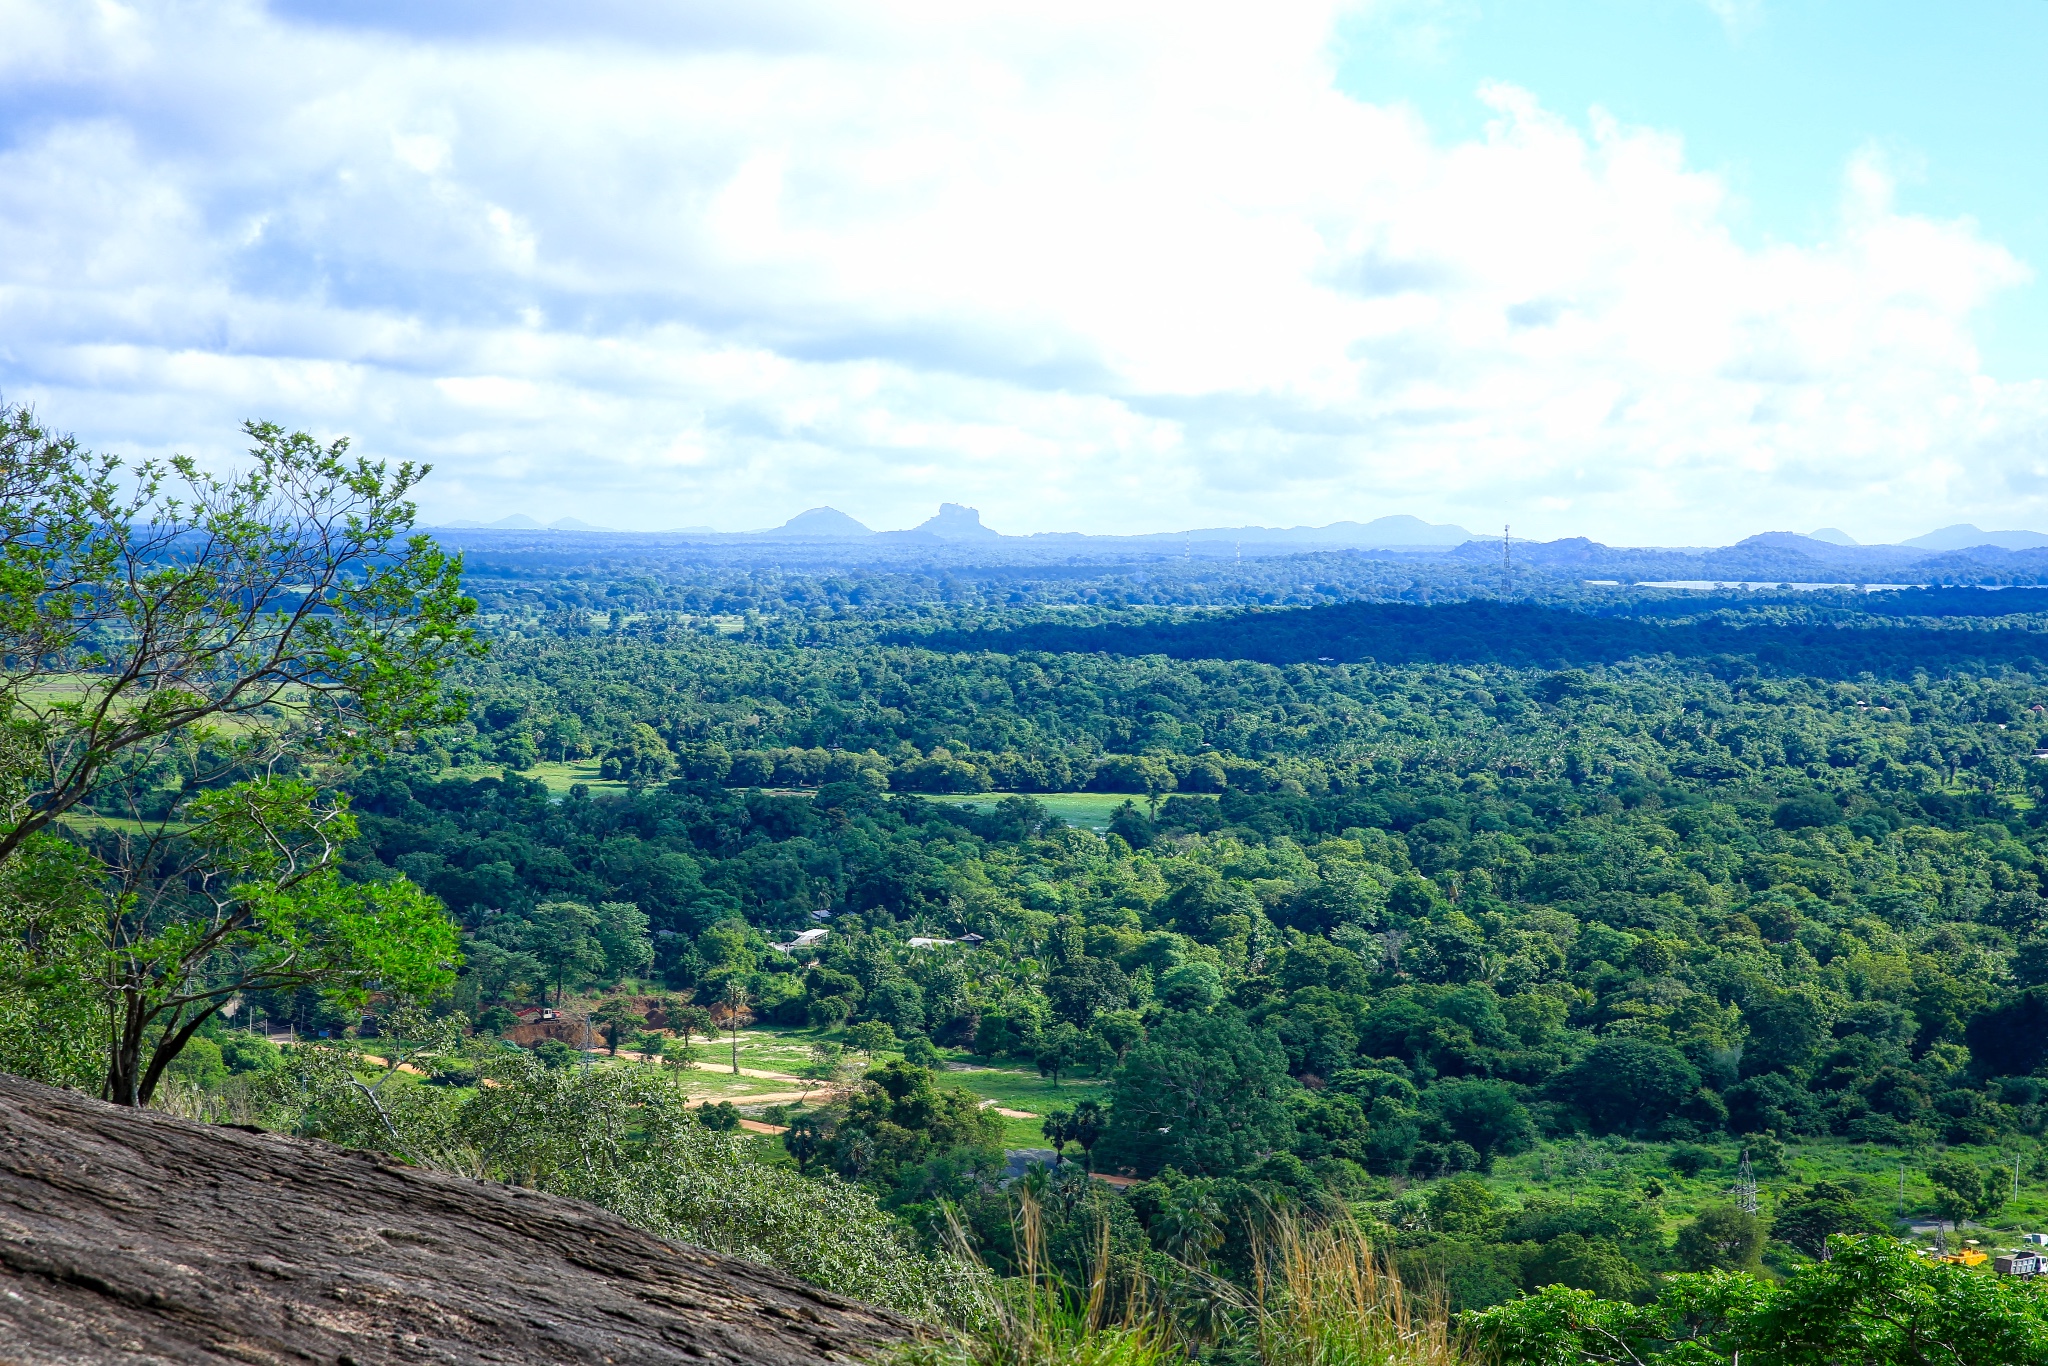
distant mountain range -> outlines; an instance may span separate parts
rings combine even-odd
[[[1905,546],[1937,551],[1963,550],[1987,545],[2009,550],[2023,550],[2048,546],[2048,534],[2025,530],[1983,531],[1972,525],[1957,524],[1899,543]]]
[[[1369,522],[1341,521],[1321,527],[1272,528],[1259,526],[1217,527],[1122,536],[1059,532],[1009,537],[982,523],[978,509],[955,503],[942,503],[936,515],[907,530],[878,532],[835,508],[825,505],[801,512],[779,527],[730,534],[704,526],[676,528],[660,534],[753,539],[848,540],[878,537],[896,541],[1107,541],[1153,543],[1171,542],[1317,545],[1380,549],[1448,549],[1473,539],[1471,532],[1451,524],[1432,524],[1408,515],[1388,515]],[[612,530],[565,517],[545,525],[522,513],[487,522],[463,519],[438,524],[444,529],[477,530],[606,532]]]
[[[1344,548],[1398,551],[1448,551],[1462,558],[1489,558],[1499,554],[1500,541],[1451,524],[1433,524],[1409,515],[1388,515],[1366,522],[1340,521],[1317,527],[1215,527],[1119,536],[1064,532],[1009,536],[983,524],[977,508],[944,502],[934,516],[906,530],[879,532],[829,505],[807,509],[777,527],[748,532],[719,532],[708,526],[681,527],[655,534],[725,542],[786,540],[1029,544],[1049,547],[1065,543],[1124,543],[1156,549],[1178,543],[1227,554],[1226,546]],[[1614,548],[1580,537],[1547,542],[1512,541],[1512,557],[1528,563],[1594,565],[1618,558],[1632,562],[1645,556],[1676,556],[1693,560],[1716,554],[1738,553],[1746,563],[1784,560],[1787,568],[1829,566],[1846,571],[1918,565],[1935,556],[1968,552],[2020,552],[2048,548],[2048,534],[2027,530],[1989,531],[1959,523],[1892,545],[1862,545],[1837,528],[1821,528],[1809,533],[1765,532],[1721,548]],[[622,534],[567,516],[546,524],[521,513],[491,521],[457,520],[439,524],[446,529]]]

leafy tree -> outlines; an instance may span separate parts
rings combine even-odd
[[[1988,1217],[2003,1207],[2006,1197],[2006,1186],[2001,1172],[1981,1170],[1958,1155],[1950,1155],[1930,1168],[1928,1177],[1935,1190],[1935,1206],[1941,1217],[1952,1224],[1959,1224],[1962,1220]]]
[[[1818,1180],[1803,1191],[1790,1192],[1780,1203],[1771,1223],[1772,1236],[1816,1258],[1828,1255],[1828,1239],[1840,1235],[1884,1234],[1885,1224],[1860,1206],[1853,1191],[1838,1183]]]
[[[1201,1266],[1222,1247],[1226,1235],[1227,1217],[1212,1179],[1162,1179],[1149,1229],[1154,1241],[1162,1249],[1188,1265]],[[1178,1172],[1161,1175],[1179,1178]]]
[[[591,907],[580,902],[559,900],[540,903],[525,922],[523,940],[526,950],[540,964],[554,984],[554,1003],[559,1006],[566,986],[602,969],[604,962],[603,950],[595,934],[598,918]]]
[[[314,986],[339,1002],[361,1004],[373,989],[419,999],[451,983],[458,935],[434,902],[410,882],[344,883],[333,865],[337,849],[355,835],[355,823],[343,805],[325,803],[310,783],[292,779],[268,779],[207,791],[191,801],[181,842],[193,852],[184,879],[123,888],[110,897],[97,948],[82,975],[112,1010],[105,1088],[116,1104],[147,1105],[168,1065],[231,996]]]
[[[1667,1154],[1667,1162],[1673,1170],[1688,1178],[1697,1176],[1700,1172],[1713,1165],[1716,1159],[1712,1151],[1695,1144],[1680,1143],[1673,1146]]]
[[[1808,1066],[1829,1036],[1828,1023],[1817,1004],[1804,992],[1769,993],[1750,1003],[1743,1015],[1751,1033],[1742,1058],[1745,1072],[1793,1071]]]
[[[1069,1128],[1068,1138],[1082,1147],[1089,1172],[1093,1173],[1093,1149],[1107,1127],[1108,1116],[1101,1104],[1094,1100],[1083,1100],[1074,1107]]]
[[[1676,1114],[1699,1088],[1700,1074],[1680,1052],[1668,1046],[1633,1038],[1609,1038],[1597,1043],[1575,1069],[1569,1082],[1572,1097],[1599,1129],[1607,1130],[1641,1130]]]
[[[1760,1308],[1745,1335],[1755,1345],[1756,1359],[1793,1366],[1836,1366],[1841,1362],[1882,1366],[1961,1366],[1965,1363],[2048,1363],[2048,1324],[2037,1298],[2011,1279],[1969,1273],[1965,1268],[1930,1264],[1891,1238],[1837,1239],[1828,1262],[1800,1270]]]
[[[1059,1083],[1059,1076],[1078,1062],[1083,1052],[1083,1035],[1070,1023],[1063,1022],[1045,1032],[1034,1055],[1034,1062],[1041,1075],[1049,1077],[1056,1087]]]
[[[598,904],[590,932],[603,961],[600,971],[607,982],[615,982],[643,971],[652,963],[653,947],[649,932],[649,917],[631,902],[603,901]]]
[[[0,924],[14,949],[0,954],[0,976],[45,1033],[9,1061],[55,1080],[85,1081],[95,1071],[104,1093],[122,1104],[145,1104],[167,1067],[224,1002],[246,990],[324,989],[335,1001],[358,997],[387,974],[397,990],[437,990],[456,955],[451,933],[416,887],[400,882],[374,892],[347,887],[333,867],[354,828],[343,803],[294,775],[316,762],[385,753],[402,732],[460,719],[464,699],[443,686],[447,669],[477,652],[457,562],[409,530],[414,511],[406,496],[425,470],[344,460],[345,441],[326,447],[266,424],[250,424],[252,469],[214,477],[183,457],[126,469],[42,428],[24,408],[0,409],[0,869],[24,862]],[[135,828],[94,841],[91,858],[57,852],[43,832],[86,801],[131,817]],[[88,1009],[104,1020],[102,1065],[87,1068],[74,1027]],[[423,971],[412,946],[434,956]]]
[[[885,1022],[870,1020],[853,1025],[846,1032],[848,1045],[864,1055],[872,1061],[877,1053],[893,1048],[896,1044],[895,1031]]]
[[[1526,1109],[1503,1084],[1482,1080],[1472,1079],[1443,1083],[1429,1090],[1429,1105],[1441,1126],[1454,1140],[1465,1142],[1481,1155],[1482,1163],[1489,1168],[1494,1155],[1523,1152],[1535,1143],[1535,1127]]]
[[[683,1072],[693,1069],[699,1059],[699,1050],[685,1039],[669,1039],[661,1050],[661,1065],[669,1071],[672,1082],[680,1087]]]
[[[808,1175],[812,1163],[818,1160],[827,1149],[828,1135],[824,1120],[817,1112],[807,1112],[793,1117],[782,1136],[784,1148],[797,1163],[800,1171]]]
[[[1532,1287],[1560,1284],[1586,1290],[1604,1298],[1627,1300],[1642,1296],[1649,1288],[1649,1280],[1611,1240],[1587,1237],[1567,1231],[1543,1246],[1530,1263],[1524,1276]]]
[[[1110,1080],[1111,1110],[1102,1143],[1106,1160],[1148,1174],[1169,1166],[1194,1174],[1230,1174],[1247,1165],[1260,1154],[1287,1150],[1294,1136],[1283,1098],[1290,1085],[1284,1052],[1270,1032],[1254,1030],[1234,1011],[1209,1015],[1168,1015],[1155,1026],[1146,1042],[1135,1047]]]
[[[1722,1205],[1707,1208],[1680,1229],[1674,1243],[1675,1254],[1683,1266],[1694,1271],[1751,1269],[1757,1264],[1765,1239],[1765,1228],[1758,1218],[1732,1206]]]
[[[679,1034],[685,1047],[689,1046],[693,1035],[698,1034],[709,1036],[715,1030],[715,1023],[710,1012],[706,1007],[695,1005],[684,1005],[669,1011],[665,1017],[668,1027]]]
[[[501,1005],[491,1007],[477,1017],[474,1026],[478,1034],[503,1034],[518,1026],[518,1017],[509,1009]]]
[[[628,1000],[613,998],[601,1003],[591,1016],[606,1042],[609,1055],[616,1057],[621,1039],[643,1022]]]
[[[1113,1055],[1115,1062],[1121,1063],[1132,1048],[1144,1039],[1144,1028],[1140,1014],[1132,1010],[1115,1010],[1098,1013],[1091,1026],[1091,1032],[1101,1039]]]
[[[347,440],[326,445],[267,423],[247,423],[253,465],[239,474],[216,477],[185,456],[124,467],[42,427],[24,407],[0,408],[0,704],[19,763],[0,840],[0,860],[100,789],[111,764],[136,771],[208,725],[234,727],[210,734],[212,755],[188,774],[188,793],[282,754],[348,756],[385,749],[401,734],[460,719],[465,701],[442,686],[448,669],[480,651],[467,622],[476,606],[460,592],[461,563],[410,530],[415,512],[407,497],[428,469],[346,459]]]
[[[1055,1168],[1059,1165],[1064,1155],[1065,1145],[1074,1139],[1074,1115],[1072,1109],[1065,1107],[1054,1107],[1042,1118],[1041,1132],[1053,1148]]]
[[[635,722],[621,741],[606,752],[601,764],[601,775],[608,780],[622,781],[635,791],[665,779],[675,766],[675,756],[659,733],[645,723]]]

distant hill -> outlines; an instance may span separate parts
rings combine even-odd
[[[1830,527],[1818,529],[1807,534],[1811,539],[1841,546],[1854,546],[1861,544],[1839,529]]]
[[[937,514],[905,532],[889,533],[893,536],[927,538],[943,540],[990,540],[999,538],[1001,533],[982,525],[978,509],[954,503],[942,503]]]
[[[1401,514],[1379,517],[1369,522],[1339,521],[1324,526],[1207,528],[1181,532],[1157,533],[1129,540],[1191,539],[1197,541],[1237,541],[1258,544],[1306,544],[1337,545],[1364,548],[1451,547],[1473,539],[1471,532],[1452,524],[1432,524],[1413,516]]]
[[[2030,549],[2048,546],[2048,534],[2026,530],[1984,531],[1970,524],[1956,524],[1900,543],[1905,546],[1934,551],[1957,551],[1988,545],[2010,550]]]
[[[791,518],[778,529],[764,534],[809,537],[867,537],[875,534],[871,529],[852,517],[829,506],[821,506],[810,509]]]

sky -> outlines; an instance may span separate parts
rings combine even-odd
[[[245,418],[351,438],[358,453],[434,464],[419,500],[427,522],[523,514],[632,529],[765,527],[826,503],[881,529],[912,525],[953,500],[1001,531],[1131,532],[1413,515],[1483,531],[1637,544],[1723,544],[1754,532],[1834,527],[1876,543],[1955,523],[2048,529],[2048,5],[2032,0],[1933,6],[1878,0],[1387,0],[1265,5],[586,0],[0,2],[0,394],[101,450],[233,464]]]

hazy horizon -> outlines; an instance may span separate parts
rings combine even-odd
[[[1084,532],[1061,528],[1021,531],[980,525],[991,538],[1012,539],[1078,536],[1099,539],[1169,539],[1178,535],[1219,537],[1235,533],[1268,533],[1292,538],[1342,528],[1352,533],[1382,526],[1387,539],[1370,543],[1379,548],[1444,548],[1470,541],[1499,541],[1505,533],[1515,544],[1543,544],[1561,540],[1588,539],[1569,532],[1550,538],[1531,537],[1506,526],[1498,530],[1476,530],[1396,513],[1363,520],[1341,519],[1326,523],[1246,524],[1144,531],[1111,529]],[[1689,546],[1626,539],[1600,543],[1618,549],[1687,549],[1722,548],[1758,537],[1793,536],[1831,546],[1858,549],[1915,549],[1929,552],[2011,542],[2005,548],[2048,546],[2048,533],[2014,527],[1981,527],[1959,522],[1895,541],[1865,541],[1832,526],[1801,531],[1778,527],[1749,532],[1716,546]],[[430,528],[452,530],[536,530],[628,535],[774,536],[815,513],[846,514],[826,503],[797,512],[781,524],[754,527],[680,526],[617,527],[591,524],[575,517],[562,517],[545,522],[525,512],[515,512],[490,520],[463,518],[425,521]],[[940,520],[938,516],[905,527],[872,527],[862,524],[852,537],[902,535]],[[793,534],[827,540],[833,532],[806,531]],[[978,514],[978,509],[948,502],[940,507]],[[1339,545],[1343,540],[1334,537],[1314,544]]]

